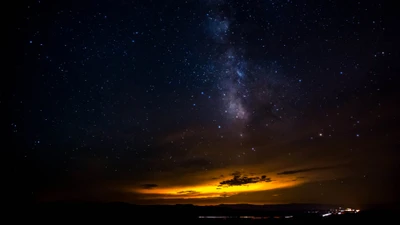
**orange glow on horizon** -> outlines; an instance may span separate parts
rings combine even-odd
[[[204,184],[189,186],[160,187],[155,188],[151,189],[140,189],[130,190],[144,195],[144,198],[159,199],[191,199],[212,198],[216,198],[227,197],[241,193],[255,192],[259,191],[263,191],[276,189],[285,188],[296,186],[300,184],[300,182],[294,180],[286,181],[277,181],[267,182],[263,181],[256,183],[252,183],[243,185],[227,186],[218,187],[220,181],[209,182]]]

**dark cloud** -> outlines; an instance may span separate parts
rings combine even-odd
[[[253,183],[264,182],[270,182],[272,181],[271,178],[266,177],[266,175],[262,175],[261,177],[256,176],[250,177],[242,174],[241,172],[237,171],[231,174],[234,177],[231,179],[220,182],[219,186],[239,186]]]
[[[187,195],[194,194],[200,194],[200,192],[195,191],[191,190],[187,190],[185,191],[180,191],[176,193],[179,194],[189,194]]]
[[[261,177],[261,181],[270,182],[272,181],[271,178],[266,177],[266,175],[262,175]]]
[[[288,175],[300,173],[313,171],[324,170],[331,169],[335,167],[315,167],[313,168],[309,168],[297,170],[294,170],[284,171],[276,174],[279,175]]]
[[[145,184],[141,185],[143,187],[141,188],[148,189],[152,189],[158,187],[158,185],[156,184]]]

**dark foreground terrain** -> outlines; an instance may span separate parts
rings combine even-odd
[[[399,213],[393,208],[390,209],[386,208],[363,210],[357,213],[348,213],[334,214],[327,216],[322,216],[330,211],[327,206],[295,204],[287,205],[230,205],[208,206],[178,205],[156,205],[150,206],[121,203],[43,203],[37,204],[26,205],[15,211],[18,220],[22,220],[56,224],[63,223],[101,223],[105,222],[112,223],[126,222],[136,224],[141,224],[149,222],[156,222],[159,224],[174,222],[193,222],[197,224],[223,223],[226,224],[333,224],[339,224],[388,223],[392,223],[398,220],[395,216]]]

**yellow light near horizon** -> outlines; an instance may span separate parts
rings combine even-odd
[[[228,186],[218,187],[218,183],[210,183],[201,185],[191,186],[184,186],[163,188],[145,189],[136,190],[134,191],[143,194],[151,194],[162,195],[158,198],[170,199],[179,198],[191,199],[192,198],[207,198],[220,197],[225,195],[228,196],[235,194],[242,193],[269,190],[294,186],[299,183],[294,181],[288,182],[280,182],[274,181],[272,182],[260,182],[237,186]]]

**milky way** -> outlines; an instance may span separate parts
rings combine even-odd
[[[281,73],[278,74],[276,62],[252,62],[246,55],[247,48],[238,46],[230,38],[236,34],[230,27],[236,25],[231,21],[235,21],[233,16],[228,17],[226,10],[222,10],[211,8],[210,12],[206,16],[207,32],[214,41],[214,45],[219,46],[221,50],[213,56],[213,60],[216,66],[212,72],[217,79],[216,85],[220,95],[222,102],[220,110],[222,114],[232,122],[247,123],[256,112],[261,110],[254,107],[256,105],[269,105],[261,111],[269,115],[273,115],[282,107],[283,102],[279,100],[287,94],[287,90],[282,88],[276,93],[277,87],[290,87],[290,81],[284,78]],[[286,100],[292,98],[295,90],[291,90],[291,96],[286,97]]]

